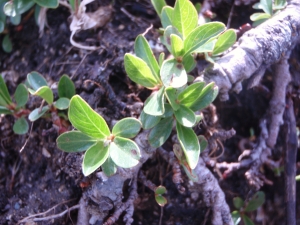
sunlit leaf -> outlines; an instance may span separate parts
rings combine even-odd
[[[34,121],[38,119],[44,115],[49,109],[49,106],[45,106],[43,107],[41,108],[43,109],[37,108],[35,109],[29,114],[28,119],[33,122]]]
[[[109,155],[108,157],[104,163],[103,163],[101,167],[106,176],[108,176],[108,177],[113,175],[115,174],[117,170],[117,166],[116,165],[113,161]]]
[[[251,15],[250,18],[252,21],[266,20],[267,19],[271,17],[272,16],[266,13],[255,13]]]
[[[27,103],[28,99],[28,93],[27,89],[24,84],[19,84],[17,87],[17,88],[14,95],[15,100],[17,104],[17,107],[22,107]]]
[[[62,97],[60,98],[55,102],[53,104],[55,107],[56,108],[60,110],[63,110],[68,108],[70,103],[70,100],[68,98]]]
[[[257,9],[261,9],[266,13],[270,15],[274,14],[273,13],[272,5],[272,1],[268,0],[260,0],[260,2],[255,4],[253,7],[253,8]]]
[[[197,65],[196,60],[195,60],[193,55],[191,54],[185,54],[182,61],[184,67],[187,73],[191,72],[196,66]]]
[[[178,36],[180,39],[182,36],[176,28],[172,26],[169,26],[165,29],[164,34],[162,39],[162,43],[167,47],[168,51],[172,53],[173,54],[171,39],[171,36],[172,34]]]
[[[158,186],[155,190],[155,194],[160,195],[165,194],[167,190],[166,189],[165,187],[160,185],[161,186]]]
[[[29,84],[34,91],[38,90],[39,88],[44,86],[48,86],[47,82],[43,76],[39,73],[35,71],[32,72],[27,75],[27,80]]]
[[[199,97],[202,90],[205,85],[205,83],[203,82],[197,82],[190,85],[186,88],[179,94],[177,100],[178,98],[179,103],[183,105],[188,106],[188,107],[192,105],[195,101]]]
[[[156,116],[160,116],[164,114],[164,89],[163,87],[158,91],[156,91],[151,94],[152,95],[148,97],[145,103],[144,110],[144,112],[150,115]]]
[[[219,36],[213,50],[213,55],[217,55],[229,49],[236,41],[237,37],[236,33],[233,29],[229,29]]]
[[[0,106],[7,106],[11,104],[12,102],[11,98],[4,80],[1,74],[0,75]]]
[[[182,39],[177,35],[176,34],[172,34],[170,35],[171,43],[171,47],[172,51],[171,51],[174,56],[176,57],[183,56],[184,54],[184,47]]]
[[[65,74],[60,78],[60,79],[58,83],[58,95],[60,98],[64,97],[70,99],[75,95],[75,86],[72,80]]]
[[[115,136],[118,136],[126,138],[132,138],[136,136],[139,132],[141,128],[141,122],[138,120],[134,118],[124,118],[116,123],[113,128],[112,130],[112,134]]]
[[[174,110],[174,111],[178,110],[180,106],[177,102],[177,95],[176,93],[177,91],[178,90],[172,87],[167,87],[165,90],[165,94],[170,104]]]
[[[287,4],[286,0],[276,0],[274,1],[273,10],[279,10],[285,8]]]
[[[176,122],[177,121],[181,124],[186,127],[193,127],[196,122],[196,117],[194,112],[185,106],[184,105],[180,105],[179,109],[173,112],[176,118]]]
[[[168,26],[172,25],[173,12],[174,10],[173,8],[169,6],[164,6],[166,7],[163,7],[161,14],[161,21],[163,28],[167,28]]]
[[[170,135],[172,130],[173,124],[174,119],[172,117],[168,117],[163,119],[150,131],[148,138],[149,144],[154,147],[159,147],[163,145],[166,141]]]
[[[13,130],[15,133],[20,135],[25,134],[28,132],[29,128],[29,126],[27,120],[23,117],[20,118],[15,122],[13,126]]]
[[[170,60],[165,60],[164,63],[163,63],[160,71],[161,79],[165,87],[171,86],[175,88],[178,88],[184,86],[187,82],[187,74],[182,63],[177,62],[176,59],[168,59]]]
[[[140,115],[140,119],[142,123],[143,129],[148,129],[152,128],[160,121],[161,117],[162,116],[154,116],[147,114],[143,111],[142,111]]]
[[[48,104],[52,104],[53,102],[53,98],[54,98],[52,90],[47,86],[43,86],[41,87],[34,92],[30,89],[28,89],[31,94],[38,96],[44,99]]]
[[[151,0],[151,2],[154,8],[159,16],[161,15],[162,8],[165,6],[166,6],[166,4],[165,0]]]

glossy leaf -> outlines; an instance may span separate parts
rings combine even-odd
[[[198,48],[199,48],[211,39],[218,36],[218,35],[226,29],[225,25],[219,22],[211,22],[200,26],[193,30],[184,41],[184,48],[186,53],[189,53],[196,52]]]
[[[178,110],[180,106],[177,102],[177,89],[176,89],[172,87],[167,87],[165,90],[165,94],[170,104],[174,110],[174,111]]]
[[[233,203],[236,209],[241,209],[243,207],[244,203],[244,201],[239,197],[234,197],[233,199]]]
[[[40,118],[41,117],[50,109],[49,106],[46,106],[42,107],[41,111],[40,108],[37,108],[35,109],[29,114],[28,119],[33,122],[34,121]]]
[[[16,16],[17,14],[15,8],[14,2],[10,1],[8,1],[3,7],[3,11],[6,15],[11,17],[12,16]]]
[[[148,129],[152,128],[157,124],[158,124],[161,119],[161,116],[154,116],[147,114],[143,111],[142,111],[140,115],[140,121],[141,119],[143,129]]]
[[[115,163],[113,161],[109,155],[108,157],[104,163],[103,163],[101,167],[106,176],[109,176],[107,177],[114,175],[117,171],[117,167]]]
[[[141,123],[138,119],[132,118],[124,118],[116,123],[113,128],[112,130],[112,134],[115,136],[118,136],[126,138],[132,138],[136,136],[139,132],[141,128]]]
[[[145,103],[144,110],[144,112],[150,115],[156,116],[160,116],[164,114],[164,89],[163,87],[158,91],[156,91],[151,94],[152,95],[148,97]]]
[[[174,111],[174,114],[176,118],[176,121],[180,123],[182,125],[186,127],[193,127],[196,122],[196,117],[194,112],[185,106],[181,105],[177,111]]]
[[[140,157],[141,157],[139,148],[135,142],[129,139],[120,137],[116,136],[118,137],[115,137],[113,142],[111,142],[109,147],[110,155],[115,164],[121,167],[126,168],[130,168],[136,166],[139,162]]]
[[[47,86],[43,86],[41,87],[34,92],[30,89],[28,89],[31,94],[38,96],[44,99],[48,104],[52,104],[53,102],[53,93],[51,89]]]
[[[200,94],[202,90],[205,85],[205,83],[203,82],[197,82],[190,85],[181,92],[178,96],[178,98],[177,98],[181,105],[191,106],[200,95]]]
[[[264,192],[260,191],[259,191],[254,194],[254,195],[248,203],[246,207],[245,206],[245,211],[248,212],[253,211],[260,207],[265,201],[265,196]]]
[[[6,85],[4,80],[1,74],[0,75],[0,106],[7,106],[12,103],[12,101]]]
[[[24,84],[19,84],[17,87],[17,88],[14,95],[15,100],[17,104],[17,107],[22,107],[27,103],[28,99],[28,93],[27,89]]]
[[[53,103],[54,107],[60,110],[64,110],[68,108],[70,103],[70,100],[68,98],[63,97],[59,98],[55,103],[54,101],[54,105]]]
[[[80,152],[84,151],[88,149],[93,145],[96,144],[97,140],[96,138],[93,138],[79,131],[70,131],[62,134],[58,137],[56,141],[57,143],[57,147],[63,151],[68,152]]]
[[[2,42],[2,48],[6,53],[10,53],[12,50],[12,43],[8,34],[6,34],[3,39]]]
[[[5,4],[3,8],[4,13],[8,16],[10,16],[14,17],[14,16],[22,14],[28,10],[34,5],[34,1],[30,0],[17,0],[13,1],[10,1]],[[9,3],[11,4],[8,4]]]
[[[128,53],[126,53],[124,59],[124,64],[126,72],[130,79],[136,83],[141,85],[147,88],[153,88],[157,85],[159,84],[156,77],[153,74],[151,70],[145,61],[140,58]]]
[[[241,217],[243,221],[244,225],[254,225],[253,221],[247,216],[244,214],[242,214]]]
[[[82,165],[82,169],[84,176],[88,176],[89,175],[95,171],[105,162],[109,155],[109,153],[108,146],[104,146],[103,142],[101,141],[99,141],[88,149],[85,154],[84,157]]]
[[[148,138],[149,144],[153,147],[159,147],[163,145],[169,137],[171,133],[174,119],[172,117],[168,117],[163,119],[150,131]]]
[[[178,88],[184,86],[187,82],[187,74],[182,63],[177,62],[176,59],[168,59],[170,60],[165,60],[164,63],[163,63],[160,71],[161,79],[165,87],[171,86],[175,88]]]
[[[196,60],[195,60],[193,55],[191,54],[185,54],[182,61],[184,67],[187,73],[191,72],[196,66],[197,65]]]
[[[174,9],[173,8],[169,6],[164,6],[166,7],[163,7],[161,14],[161,21],[163,28],[167,28],[168,26],[172,25],[173,13]]]
[[[182,39],[177,35],[175,34],[171,34],[170,36],[171,42],[171,46],[172,54],[176,57],[174,58],[181,56],[185,55],[184,54],[184,47]]]
[[[239,212],[237,211],[233,211],[231,214],[233,221],[234,225],[238,225],[239,224],[241,220],[241,216]]]
[[[155,195],[155,199],[158,204],[162,207],[166,205],[167,203],[167,199],[164,197],[160,195]]]
[[[187,161],[191,169],[194,169],[198,163],[200,151],[200,147],[199,144],[198,139],[194,131],[190,128],[185,127],[179,123],[177,121],[176,126],[177,134],[179,142],[185,155]]]
[[[267,19],[271,17],[272,16],[266,13],[255,13],[251,15],[250,18],[252,21],[256,21],[263,20]]]
[[[58,6],[58,0],[35,0],[33,1],[42,7],[49,8],[57,8]]]
[[[27,75],[27,80],[29,84],[34,91],[38,90],[39,88],[44,86],[48,86],[47,82],[43,76],[39,73],[35,71],[32,72]]]
[[[140,58],[145,61],[151,70],[153,75],[155,76],[156,82],[156,83],[160,83],[159,70],[160,69],[156,59],[151,49],[149,44],[143,35],[139,35],[136,39],[134,48],[136,56]]]
[[[60,78],[60,79],[58,83],[58,95],[60,98],[64,97],[70,99],[75,95],[75,86],[72,80],[65,74]]]
[[[272,4],[273,1],[267,0],[260,0],[260,2],[255,4],[253,7],[253,8],[257,9],[261,9],[266,13],[270,15],[274,14],[273,13]]]
[[[196,10],[192,3],[188,0],[177,0],[175,4],[174,9],[172,21],[172,25],[176,27],[181,34],[183,35],[183,39],[185,39],[196,27],[198,23],[198,15]]]
[[[230,29],[221,34],[217,40],[213,50],[213,55],[217,55],[229,49],[236,41],[237,37],[236,32],[232,29]]]
[[[166,4],[165,0],[151,0],[151,2],[158,15],[160,16],[161,12],[163,7],[167,5]]]
[[[110,131],[104,119],[89,106],[79,95],[76,95],[71,98],[68,114],[69,119],[73,126],[80,131],[92,137],[100,139],[104,139],[110,135]]]
[[[209,83],[211,84],[206,85],[201,92],[200,96],[197,99],[192,105],[185,105],[188,107],[194,111],[194,112],[202,109],[206,107],[213,102],[216,97],[218,93],[218,87],[213,85],[215,84],[213,83]]]
[[[19,118],[14,124],[13,127],[13,131],[17,134],[22,135],[27,133],[29,129],[29,126],[27,120],[23,117]]]

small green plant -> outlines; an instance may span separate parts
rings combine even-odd
[[[257,210],[260,206],[264,204],[265,200],[265,196],[264,192],[258,190],[248,202],[244,202],[240,197],[236,197],[233,199],[233,203],[235,207],[237,210],[232,212],[232,217],[235,225],[237,225],[239,224],[242,219],[244,224],[245,225],[254,225],[253,221],[248,217],[245,213],[251,212]]]
[[[250,19],[253,21],[254,21],[253,26],[257,26],[265,21],[270,18],[280,10],[285,8],[287,4],[286,0],[274,0],[276,1],[270,0],[260,0],[260,2],[253,5],[254,10],[255,9],[259,9],[264,11],[264,13],[255,13],[251,15]]]
[[[167,199],[162,195],[165,194],[167,192],[166,188],[163,186],[158,186],[155,190],[155,199],[159,206],[160,205],[162,207],[166,205],[167,203]]]

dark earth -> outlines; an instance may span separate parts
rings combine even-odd
[[[41,36],[33,17],[25,13],[19,26],[7,25],[13,44],[13,51],[9,54],[0,49],[0,70],[12,95],[18,84],[24,82],[28,73],[32,71],[38,71],[46,78],[50,85],[55,84],[63,74],[69,75],[76,85],[76,93],[80,95],[108,121],[117,120],[132,114],[130,110],[124,109],[124,105],[144,101],[150,93],[132,83],[126,75],[123,63],[123,57],[126,52],[132,52],[135,36],[145,32],[153,23],[153,27],[145,36],[155,47],[160,48],[158,42],[160,21],[150,2],[146,0],[116,0],[112,3],[106,0],[92,2],[88,7],[88,11],[92,12],[100,6],[112,5],[113,13],[105,26],[90,30],[81,31],[73,37],[77,42],[87,45],[101,47],[95,51],[80,50],[70,44],[69,11],[66,7],[60,6],[56,9],[47,11],[48,25]],[[83,176],[81,170],[82,154],[68,154],[61,151],[56,147],[56,139],[59,135],[50,118],[43,118],[33,123],[31,133],[27,135],[15,135],[12,130],[14,116],[0,116],[0,224],[7,225],[17,224],[22,218],[49,210],[43,217],[57,214],[77,204],[83,191],[89,184],[89,179]],[[191,186],[185,194],[180,194],[172,182],[172,168],[157,154],[156,156],[143,165],[142,169],[148,179],[157,185],[164,185],[169,192],[165,195],[169,203],[162,209],[155,201],[153,192],[140,183],[138,188],[139,198],[135,203],[134,224],[150,225],[155,224],[177,225],[210,224],[210,211],[202,201],[201,193],[194,192]],[[270,97],[269,93],[272,88],[272,77],[269,70],[262,81],[263,89],[246,89],[239,94],[232,94],[229,101],[221,103],[218,99],[214,102],[219,120],[217,126],[227,130],[232,128],[236,129],[236,135],[223,143],[226,152],[217,151],[216,156],[218,161],[235,162],[240,154],[239,145],[244,139],[255,138],[259,133],[259,120],[266,111]],[[284,172],[278,174],[265,167],[261,168],[271,184],[265,184],[261,189],[266,195],[266,201],[260,209],[247,215],[258,225],[274,225],[285,224]],[[232,199],[237,196],[246,199],[255,192],[248,184],[244,176],[245,171],[241,170],[224,179],[214,169],[210,168],[218,179],[232,212],[234,210]],[[234,6],[230,27],[237,29],[246,23],[251,23],[249,17],[254,12],[251,5]],[[226,24],[234,1],[229,0],[214,4],[212,10],[218,16],[214,19]],[[57,219],[50,219],[39,222],[28,222],[25,224],[76,224],[78,210],[74,210]],[[291,57],[291,72],[295,74],[299,73],[299,52],[297,47]],[[276,161],[283,158],[284,133],[281,133],[277,142],[277,154],[273,156]],[[39,98],[30,98],[27,108],[31,110],[40,106],[41,102]],[[294,101],[297,123],[299,127],[299,95]],[[297,205],[297,223],[300,224],[300,209]],[[120,218],[116,224],[124,224]],[[200,132],[205,133],[206,131],[200,127]],[[186,187],[189,181],[185,176]],[[197,75],[197,71],[193,71],[193,75]],[[297,187],[297,197],[300,191]],[[170,0],[169,5],[175,4]],[[21,153],[19,150],[25,145]],[[131,15],[127,15],[123,9]],[[72,129],[70,124],[68,130]]]

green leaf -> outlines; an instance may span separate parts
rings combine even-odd
[[[247,216],[244,214],[242,214],[241,217],[243,221],[244,225],[254,225],[253,221]]]
[[[196,122],[196,117],[194,112],[185,106],[181,105],[177,111],[174,111],[175,116],[177,121],[178,122],[184,126],[187,127],[193,127]]]
[[[70,99],[75,95],[75,86],[72,80],[65,74],[60,78],[60,79],[58,83],[58,95],[60,98],[64,97]]]
[[[197,82],[192,84],[185,89],[179,94],[177,99],[179,102],[181,104],[189,107],[190,106],[192,105],[199,96],[205,84],[204,82]]]
[[[118,136],[126,138],[132,138],[136,136],[139,132],[141,128],[141,123],[138,119],[132,118],[124,118],[116,123],[113,128],[112,130],[112,134],[115,136]]]
[[[156,80],[156,83],[160,83],[159,70],[160,69],[156,59],[147,41],[143,35],[139,35],[136,39],[134,48],[136,56],[145,61],[151,70]]]
[[[246,212],[254,211],[255,210],[261,206],[265,201],[265,196],[264,192],[260,191],[259,191],[254,194],[254,195],[248,203],[245,209]]]
[[[117,170],[117,166],[116,165],[113,161],[109,155],[108,157],[104,163],[103,163],[101,167],[106,176],[108,176],[108,177],[113,175],[115,174]]]
[[[159,16],[161,15],[162,8],[165,6],[166,6],[166,4],[165,0],[151,0],[151,2],[154,8]]]
[[[70,6],[71,4],[72,11],[76,13],[79,7],[80,3],[80,1],[76,0],[69,0]]]
[[[170,104],[174,110],[174,111],[178,110],[180,106],[177,102],[177,89],[176,89],[172,87],[167,87],[165,90],[165,94]]]
[[[110,131],[104,119],[89,106],[79,95],[76,95],[71,98],[68,114],[69,119],[73,126],[80,131],[92,137],[100,139],[104,139],[109,136],[110,136]]]
[[[194,53],[201,53],[212,52],[214,48],[217,41],[216,39],[212,39],[210,40],[195,50]]]
[[[241,220],[241,216],[239,212],[237,211],[233,211],[231,214],[234,224],[234,225],[238,225]]]
[[[0,106],[7,106],[11,104],[12,102],[11,98],[4,80],[1,74],[0,75]]]
[[[178,88],[184,86],[187,82],[187,74],[182,63],[177,62],[176,59],[170,59],[164,61],[161,68],[160,73],[162,81],[165,87],[171,86],[175,88]]]
[[[170,36],[171,42],[171,46],[172,54],[176,57],[174,58],[181,56],[185,55],[184,54],[184,47],[182,39],[177,35],[175,34],[171,34]]]
[[[140,121],[141,119],[143,129],[148,129],[152,128],[157,124],[158,124],[161,119],[161,116],[154,116],[147,114],[143,111],[142,111],[140,115]]]
[[[178,139],[183,151],[185,154],[186,159],[191,169],[194,169],[198,163],[200,151],[200,147],[199,144],[198,139],[194,131],[190,128],[185,127],[181,125],[181,124],[177,122],[176,125],[176,127]]]
[[[162,44],[163,44],[167,47],[168,51],[172,53],[173,54],[171,39],[171,34],[176,35],[181,38],[182,36],[176,28],[172,26],[169,26],[165,29],[163,37],[161,40],[162,40]]]
[[[88,176],[89,175],[95,171],[105,162],[109,155],[109,153],[108,146],[104,146],[104,143],[101,141],[99,141],[88,149],[85,154],[84,157],[82,165],[82,169],[84,176]]]
[[[58,0],[35,0],[33,1],[42,7],[49,8],[57,8],[58,6]]]
[[[17,15],[15,8],[14,2],[10,1],[8,1],[3,7],[3,12],[8,16],[12,17]]]
[[[233,29],[230,29],[224,32],[224,33],[220,35],[214,47],[213,51],[213,55],[217,55],[227,50],[235,43],[237,38],[236,33]]]
[[[170,117],[173,116],[174,112],[174,111],[170,104],[166,103],[164,104],[165,110],[165,111],[163,115],[161,116],[164,118]]]
[[[126,72],[130,79],[136,83],[141,85],[147,88],[153,88],[158,85],[160,83],[152,72],[150,68],[145,61],[140,58],[128,53],[126,53],[124,59],[124,64]]]
[[[161,67],[162,64],[165,59],[165,55],[164,52],[161,52],[159,56],[159,66]]]
[[[257,9],[261,9],[266,13],[270,15],[274,14],[273,13],[272,5],[272,1],[268,0],[260,0],[260,2],[254,5],[253,8]]]
[[[93,138],[79,131],[70,131],[62,134],[58,137],[56,141],[57,143],[57,147],[63,151],[68,152],[80,152],[84,151],[88,149],[95,144],[96,144],[97,140],[96,138]]]
[[[5,114],[8,115],[13,113],[5,107],[0,105],[0,116],[1,114]]]
[[[34,121],[40,118],[41,117],[50,109],[49,106],[46,106],[42,107],[41,111],[40,108],[37,108],[35,109],[29,114],[28,119],[33,122]]]
[[[203,135],[199,135],[198,137],[200,148],[201,153],[205,148],[206,150],[207,144],[208,146],[208,141],[207,140]],[[196,122],[197,124],[200,120]],[[202,116],[198,115],[199,116],[202,118]]]
[[[187,73],[191,72],[196,66],[197,65],[196,60],[195,60],[193,55],[189,54],[185,54],[182,61],[184,67]]]
[[[21,15],[19,14],[15,15],[17,16],[11,17],[10,16],[10,20],[13,25],[19,25],[21,21]]]
[[[286,0],[275,0],[274,3],[273,10],[279,10],[285,8],[287,4]]]
[[[243,207],[244,203],[243,199],[239,197],[234,197],[233,199],[233,203],[236,209],[241,209]]]
[[[157,195],[161,195],[166,193],[167,191],[165,187],[160,185],[161,186],[158,186],[155,190],[155,194]]]
[[[124,168],[128,168],[136,166],[139,162],[140,157],[141,157],[139,148],[135,142],[129,139],[120,137],[119,138],[118,136],[114,138],[113,142],[110,143],[109,152],[110,150],[110,155],[115,164],[119,166]]]
[[[193,30],[184,41],[184,47],[186,54],[193,53],[191,52],[196,52],[198,48],[199,48],[211,39],[216,37],[226,29],[225,25],[223,23],[217,22],[211,22],[202,25]]]
[[[25,12],[29,9],[34,5],[34,1],[30,0],[13,0],[15,1],[10,1],[6,3],[3,7],[3,9],[4,13],[8,16],[13,17],[17,15],[19,15]]]
[[[164,206],[167,204],[167,199],[164,197],[160,195],[155,195],[155,199],[159,206],[163,207]]]
[[[38,96],[44,99],[48,104],[52,104],[53,102],[53,93],[51,89],[47,86],[43,86],[41,87],[35,91],[31,91],[33,90],[29,89],[29,92],[34,95]]]
[[[169,137],[172,131],[173,123],[174,119],[172,117],[168,117],[163,119],[150,131],[148,138],[149,144],[153,147],[159,147],[163,145]]]
[[[47,82],[43,76],[39,73],[35,71],[32,72],[27,75],[27,80],[29,84],[34,91],[37,91],[40,87],[47,86],[48,86]]]
[[[271,17],[272,16],[266,13],[255,13],[251,15],[250,18],[252,21],[266,20],[267,19]]]
[[[68,108],[70,103],[70,100],[68,98],[63,97],[59,98],[55,103],[54,101],[54,105],[53,103],[54,107],[60,110],[64,110]]]
[[[198,15],[196,10],[192,3],[188,0],[177,0],[174,7],[174,11],[172,21],[173,27],[174,25],[183,36],[183,40],[184,39],[197,27],[198,21]]]
[[[8,34],[6,34],[3,39],[2,42],[2,46],[3,50],[7,53],[10,53],[12,50],[12,43]]]
[[[166,28],[171,25],[172,25],[173,12],[174,10],[173,8],[169,6],[164,6],[166,7],[163,7],[161,14],[161,21],[163,28],[167,29]]]
[[[27,133],[29,129],[29,127],[28,123],[24,117],[19,118],[14,124],[13,127],[13,131],[17,134],[22,135]]]
[[[19,84],[17,87],[17,88],[14,95],[15,100],[17,104],[17,107],[22,107],[27,103],[28,99],[28,92],[26,86],[23,84]]]
[[[163,87],[158,91],[154,91],[147,99],[145,103],[144,110],[144,112],[150,115],[155,116],[160,116],[164,114],[164,87]]]
[[[0,33],[2,33],[4,31],[4,28],[5,28],[5,20],[2,21],[0,17]],[[2,8],[0,4],[0,10]],[[4,15],[4,14],[2,13]],[[0,16],[1,17],[1,16]]]
[[[195,112],[196,111],[198,111],[206,107],[213,102],[216,97],[218,93],[218,87],[213,84],[215,83],[212,82],[204,87],[196,101],[191,104],[192,105],[186,104],[185,105]]]

